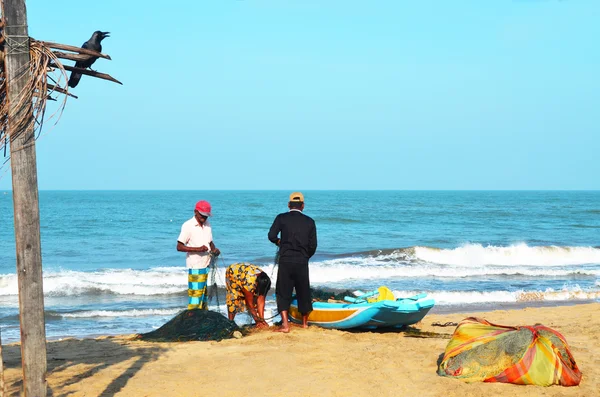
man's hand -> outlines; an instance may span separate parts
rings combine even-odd
[[[206,252],[210,249],[206,246],[204,245],[198,248],[198,252]]]
[[[256,328],[267,328],[269,327],[268,323],[265,322],[267,321],[261,320],[256,323]]]
[[[211,251],[211,252],[214,256],[218,256],[220,255],[220,251],[219,249],[215,247],[214,250]]]

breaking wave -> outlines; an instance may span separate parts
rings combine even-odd
[[[600,249],[592,247],[529,246],[525,244],[512,245],[507,247],[489,246],[483,246],[479,244],[468,244],[457,248],[449,249],[442,249],[423,247],[414,247],[414,253],[415,257],[429,263],[468,266],[497,265],[512,266],[557,266],[591,264],[600,264]]]
[[[369,281],[385,283],[390,280],[411,279],[438,279],[473,278],[491,278],[502,281],[515,276],[529,278],[535,283],[548,278],[567,278],[588,279],[587,284],[600,283],[593,279],[600,277],[600,249],[593,247],[558,247],[552,246],[532,247],[522,244],[503,247],[469,244],[450,249],[443,249],[417,246],[406,248],[337,255],[331,259],[312,261],[310,267],[311,284],[320,285],[331,283],[354,285]],[[187,270],[182,267],[157,267],[146,270],[122,269],[108,269],[89,272],[66,270],[44,272],[44,292],[46,296],[74,296],[107,294],[144,296],[185,294],[187,287]],[[16,274],[0,274],[0,296],[18,295],[18,290]],[[216,283],[223,288],[225,277],[225,268],[220,266],[216,275]],[[272,264],[258,265],[273,278],[273,285],[277,276]]]

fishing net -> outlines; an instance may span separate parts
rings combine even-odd
[[[468,382],[482,381],[487,382],[498,382],[547,386],[553,385],[572,386],[578,385],[581,379],[581,374],[571,354],[565,338],[559,333],[542,325],[512,327],[492,324],[483,319],[471,317],[459,323],[447,346],[443,359],[438,368],[438,375],[459,378]]]
[[[343,301],[345,296],[354,296],[352,291],[346,290],[339,292],[341,290],[330,290],[319,288],[315,289],[311,288],[311,296],[313,300],[318,301],[322,301],[326,302],[329,300],[334,300]]]
[[[243,334],[248,332],[240,328],[235,322],[228,319],[220,313],[212,311],[197,309],[183,311],[161,327],[156,330],[146,333],[137,335],[136,339],[147,341],[160,342],[195,341],[204,341],[213,340],[218,341],[223,339],[234,338],[233,334],[236,330]]]

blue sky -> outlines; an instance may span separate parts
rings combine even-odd
[[[600,32],[600,2],[596,0],[344,1],[207,0],[178,2],[169,8],[145,1],[59,2],[31,0],[27,2],[31,37],[80,46],[96,29],[112,32],[102,45],[113,61],[98,60],[93,68],[113,75],[125,84],[121,86],[84,76],[74,92],[80,99],[70,100],[60,122],[50,131],[50,122],[37,145],[39,189],[550,189],[599,189],[600,113],[600,53],[597,42]],[[10,173],[1,170],[0,189],[11,189]]]

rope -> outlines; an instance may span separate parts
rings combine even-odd
[[[31,140],[32,139],[29,139],[29,143],[27,143],[21,146],[22,147],[13,148],[11,152],[14,153],[23,150],[27,148],[35,145],[35,139]]]
[[[208,301],[212,301],[212,296],[215,295],[217,306],[217,311],[221,312],[220,311],[220,306],[218,294],[218,287],[216,281],[216,276],[218,265],[217,256],[213,256],[211,252],[211,259],[209,265],[210,270],[211,268],[210,279],[210,290],[208,296]]]
[[[435,322],[430,325],[434,326],[443,327],[453,326],[457,326],[458,324],[459,323],[453,322],[448,322],[441,324],[443,323],[437,322]]]
[[[271,279],[273,279],[273,275],[276,267],[278,266],[279,262],[279,248],[278,246],[275,254],[274,261],[274,262],[271,274]],[[280,315],[280,311],[278,310],[277,309],[277,313],[269,318],[262,319],[264,320],[264,321],[273,319],[274,318]]]
[[[274,259],[274,263],[271,274],[271,280],[273,277],[274,271],[277,266],[278,266],[279,260],[279,247],[277,247],[277,251],[276,251]]]
[[[3,131],[0,131],[0,142],[3,139],[4,139],[4,157],[6,157],[8,142],[8,138],[7,134]],[[5,135],[4,138],[2,138],[2,135]]]
[[[16,35],[8,34],[7,30],[11,28],[28,28],[28,25],[24,25],[15,25],[5,26],[2,34],[5,38],[6,45],[8,49],[7,51],[7,55],[15,54],[29,54],[29,35]]]
[[[261,319],[265,321],[270,320],[280,315],[280,313],[278,310],[277,313],[274,315],[268,318],[262,318],[264,319]]]

